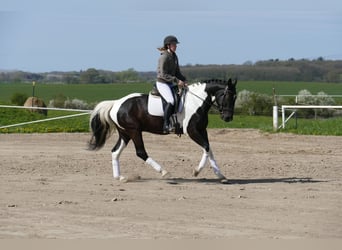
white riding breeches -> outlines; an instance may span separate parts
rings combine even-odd
[[[174,99],[173,94],[171,88],[173,85],[170,83],[162,83],[157,81],[156,84],[156,86],[158,90],[161,95],[165,100],[168,103],[172,103],[170,104],[174,105]]]

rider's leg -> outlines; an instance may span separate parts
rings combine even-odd
[[[157,82],[156,85],[163,99],[164,116],[163,131],[165,134],[169,133],[172,128],[170,128],[170,118],[174,111],[174,102],[175,104],[174,97],[172,91],[172,84]]]
[[[170,118],[174,111],[174,107],[171,103],[167,103],[164,108],[164,116],[163,133],[168,134],[172,129],[170,125]]]
[[[170,104],[174,105],[174,99],[171,87],[174,85],[166,83],[156,82],[156,86],[159,92],[167,104],[168,103],[172,103]]]

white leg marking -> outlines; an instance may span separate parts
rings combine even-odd
[[[116,151],[112,152],[112,159],[113,175],[114,179],[118,179],[121,180],[120,170],[120,166],[119,159],[121,153],[126,146],[126,144],[122,139],[120,145],[120,146]]]
[[[162,167],[156,162],[151,158],[149,156],[146,161],[146,163],[153,167],[157,172],[161,172],[162,171]]]
[[[214,172],[219,179],[226,179],[224,175],[222,174],[221,173],[221,172],[217,164],[212,151],[210,148],[208,153],[209,157],[209,160],[210,164],[213,169]]]
[[[119,161],[115,159],[112,159],[113,175],[114,179],[119,179],[120,175],[120,168]]]
[[[193,172],[193,174],[195,177],[198,176],[198,175],[205,166],[207,162],[208,158],[208,154],[203,148],[203,153],[202,158],[197,168],[197,170],[196,168]]]
[[[169,176],[169,172],[163,169],[162,168],[157,162],[152,159],[153,158],[148,157],[146,161],[146,163],[153,167],[156,171],[162,174],[162,177],[167,178]]]

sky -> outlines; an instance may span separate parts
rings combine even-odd
[[[168,35],[175,35],[180,42],[177,53],[181,65],[212,64],[241,64],[272,59],[287,60],[291,58],[312,60],[321,57],[334,60],[342,58],[342,0],[215,0],[45,0],[0,0],[0,70],[20,70],[39,73],[54,71],[77,71],[92,68],[115,71],[133,69],[139,71],[156,71],[159,54],[157,47],[163,46],[163,38]]]

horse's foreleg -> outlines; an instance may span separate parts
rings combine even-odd
[[[190,123],[191,128],[189,129],[188,130],[189,136],[198,144],[202,147],[204,152],[203,153],[202,158],[197,168],[193,172],[194,177],[195,176],[199,176],[198,175],[200,172],[205,166],[209,157],[210,166],[212,167],[215,174],[219,179],[225,179],[224,175],[222,175],[218,166],[217,165],[212,152],[209,144],[208,135],[206,129],[198,130],[196,126],[196,124],[192,123],[191,125]]]
[[[125,180],[125,177],[121,176],[120,171],[120,166],[119,159],[120,155],[127,144],[122,138],[119,138],[119,139],[116,144],[112,150],[112,161],[113,175],[114,179],[117,179],[123,181]]]
[[[193,172],[193,174],[195,177],[198,176],[198,175],[205,166],[207,162],[208,158],[208,154],[206,150],[204,149],[202,150],[204,151],[202,157],[202,158],[197,168],[197,170],[196,168]]]
[[[226,178],[221,172],[217,164],[212,151],[210,147],[209,150],[208,154],[209,158],[209,161],[212,168],[216,176],[220,179],[226,179]]]
[[[206,130],[199,131],[196,129],[195,129],[187,131],[189,132],[189,136],[198,144],[203,148],[203,154],[200,162],[197,168],[193,171],[193,175],[196,177],[202,170],[205,166],[208,160],[210,149],[207,132]]]
[[[196,178],[201,171],[205,166],[209,158],[210,167],[211,166],[216,176],[220,179],[226,179],[224,175],[221,172],[217,164],[211,149],[209,147],[209,151],[207,152],[204,148],[204,154],[203,152],[202,158],[197,169],[193,171],[193,174]]]

